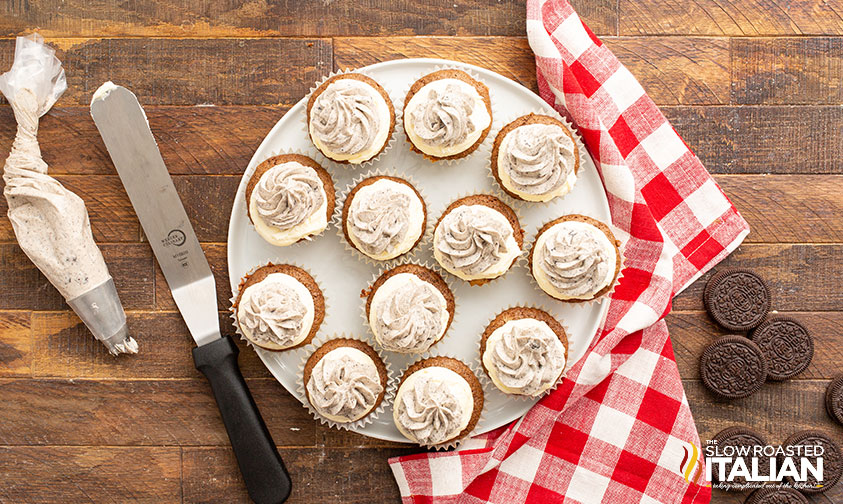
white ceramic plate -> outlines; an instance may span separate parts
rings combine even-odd
[[[276,247],[267,243],[256,233],[247,216],[244,198],[247,181],[259,163],[281,150],[301,150],[321,162],[303,129],[306,104],[303,99],[290,109],[270,131],[249,163],[235,197],[228,234],[228,260],[231,288],[235,292],[242,276],[251,269],[268,261],[299,264],[313,273],[326,296],[328,308],[320,335],[345,334],[369,335],[361,315],[363,301],[359,293],[368,286],[379,268],[366,264],[348,252],[333,225],[315,240],[288,247]],[[477,362],[479,336],[491,318],[507,307],[518,304],[543,306],[569,329],[569,367],[583,357],[608,308],[607,302],[568,306],[539,292],[530,282],[526,261],[521,260],[501,279],[481,287],[473,287],[454,277],[450,278],[456,298],[457,313],[446,337],[431,349],[437,353],[451,355],[471,364]],[[394,145],[378,159],[373,168],[389,168],[412,176],[427,197],[428,219],[435,222],[443,209],[457,197],[478,192],[501,194],[489,174],[489,146],[497,131],[493,128],[486,143],[472,155],[449,166],[444,163],[434,164],[411,152],[398,123]],[[438,59],[405,59],[380,63],[360,69],[377,80],[392,94],[397,109],[401,102],[400,94],[418,77],[443,65],[465,68],[477,75],[488,85],[496,114],[495,127],[499,128],[503,122],[535,110],[553,111],[541,98],[519,84],[496,73],[474,66]],[[592,158],[584,153],[575,189],[561,200],[547,205],[531,204],[514,205],[525,231],[525,249],[543,223],[566,213],[582,213],[605,222],[611,220],[607,200]],[[484,413],[475,434],[495,429],[523,415],[535,401],[507,397],[487,383]],[[297,392],[298,368],[303,356],[302,350],[274,352],[255,349],[267,368],[288,391],[302,401]],[[392,409],[390,404],[376,420],[357,432],[384,440],[407,442],[392,423]],[[338,195],[344,192],[351,181],[368,170],[325,163],[333,178]],[[415,359],[395,353],[385,352],[395,375]],[[424,241],[415,255],[416,259],[434,264],[429,241]]]

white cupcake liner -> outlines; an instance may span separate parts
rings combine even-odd
[[[515,214],[522,232],[522,242],[520,254],[514,260],[507,271],[496,277],[488,279],[468,280],[463,279],[447,270],[444,266],[440,264],[433,253],[431,253],[433,260],[440,269],[448,275],[461,282],[464,282],[472,287],[484,287],[492,284],[507,275],[512,270],[517,268],[525,260],[527,249],[527,233],[523,226],[523,221],[519,211],[520,207],[511,205],[501,197],[501,193],[496,186],[492,191],[461,193],[444,205],[429,227],[429,235],[424,240],[425,243],[429,243],[432,251],[434,246],[434,238],[436,227],[439,222],[444,216],[447,209],[452,203],[467,197],[478,195],[489,195],[497,198],[512,209]],[[478,282],[483,281],[480,285],[471,282]]]
[[[537,309],[546,313],[560,324],[564,330],[568,345],[566,349],[566,359],[565,368],[560,376],[552,386],[540,394],[536,395],[512,394],[499,389],[487,372],[483,363],[483,356],[480,351],[480,347],[482,342],[482,333],[478,335],[477,344],[477,348],[476,365],[479,370],[479,378],[485,390],[493,390],[514,400],[523,401],[532,401],[540,399],[554,391],[563,382],[567,375],[568,371],[572,366],[570,356],[571,334],[571,330],[563,321],[553,315],[544,305],[522,304],[514,304],[500,310],[488,319],[483,328],[484,332],[499,314],[514,308],[522,308]]]
[[[438,266],[438,264],[434,265],[428,262],[422,262],[415,260],[406,260],[390,266],[382,268],[373,274],[372,279],[367,286],[367,295],[362,300],[360,314],[364,324],[376,346],[383,351],[392,354],[411,356],[423,355],[447,339],[452,332],[451,329],[459,314],[459,304],[457,301],[452,280],[447,273]],[[371,327],[366,312],[366,305],[370,290],[374,284],[382,275],[395,268],[406,264],[414,264],[428,269],[439,275],[445,283],[454,298],[454,312],[449,325],[442,336],[423,352],[399,352],[387,349],[382,346]]]
[[[272,246],[281,249],[287,250],[306,245],[311,242],[324,235],[327,230],[331,228],[339,197],[339,192],[333,177],[326,166],[326,158],[312,145],[306,149],[276,149],[272,150],[265,160],[280,155],[285,155],[294,154],[306,156],[312,159],[329,173],[334,193],[334,212],[327,216],[327,227],[318,233],[310,235],[306,238],[285,246],[281,246],[273,244],[265,240],[258,232],[252,220],[248,216],[248,206],[250,202],[244,195],[247,219],[250,225],[261,238]],[[263,161],[260,162],[251,170],[245,175],[250,181],[256,169]]]
[[[392,403],[396,390],[396,382],[390,362],[368,338],[342,333],[330,335],[319,335],[310,343],[302,348],[301,359],[298,367],[297,390],[299,396],[303,398],[302,404],[315,419],[334,429],[355,431],[371,423],[382,414],[388,405]],[[313,353],[326,343],[335,339],[349,339],[359,341],[368,345],[376,352],[383,363],[387,373],[387,382],[383,398],[377,407],[359,420],[345,423],[335,421],[321,415],[310,403],[305,390],[304,375],[304,369],[307,361]]]
[[[492,186],[498,189],[504,196],[504,201],[513,206],[518,206],[521,208],[528,206],[547,206],[562,200],[575,189],[580,178],[585,162],[585,156],[589,155],[581,136],[571,121],[554,110],[548,107],[547,109],[536,108],[523,113],[512,114],[503,121],[500,127],[495,130],[492,139],[487,155],[488,162],[486,173],[491,180]],[[509,195],[495,177],[492,171],[492,148],[495,140],[500,133],[502,129],[514,121],[529,114],[542,115],[550,117],[561,122],[570,130],[574,137],[575,144],[578,150],[579,166],[575,183],[571,190],[564,194],[547,201],[528,201]]]
[[[543,223],[531,234],[528,247],[526,250],[526,264],[527,272],[531,284],[535,290],[548,298],[581,309],[591,308],[596,303],[600,303],[607,299],[611,298],[621,279],[624,273],[626,257],[624,253],[624,244],[618,237],[618,232],[617,227],[610,222],[606,222],[598,218],[583,214],[576,214],[590,217],[602,223],[608,227],[617,241],[622,242],[618,245],[617,250],[620,255],[621,263],[617,275],[611,285],[609,290],[601,296],[589,300],[575,299],[565,300],[556,298],[543,290],[539,285],[533,274],[530,259],[538,237],[539,231],[546,223],[571,214],[564,214]]]
[[[475,155],[484,150],[490,149],[494,137],[492,134],[501,128],[499,120],[500,114],[492,88],[472,69],[455,64],[453,65],[436,65],[433,70],[420,72],[402,88],[396,103],[401,112],[401,136],[404,136],[399,141],[406,142],[408,146],[414,146],[405,131],[403,119],[403,113],[408,92],[414,83],[425,76],[443,70],[457,70],[466,73],[473,79],[489,88],[489,99],[491,110],[491,122],[489,131],[486,136],[472,152],[462,157],[451,159],[428,156],[411,148],[411,152],[433,164],[451,166]]]
[[[431,225],[429,199],[421,185],[409,173],[401,173],[391,168],[375,168],[355,177],[342,193],[338,195],[332,222],[345,249],[354,256],[365,263],[379,268],[396,264],[404,260],[411,260],[426,243]],[[342,215],[349,193],[358,185],[366,179],[379,176],[387,176],[401,179],[413,186],[420,195],[424,204],[426,221],[417,244],[408,251],[394,258],[386,260],[373,259],[355,247],[346,239],[343,229],[343,222]]]
[[[425,449],[440,450],[446,450],[454,448],[460,445],[462,441],[472,436],[480,424],[485,420],[486,406],[487,401],[486,396],[486,391],[478,375],[484,371],[477,369],[474,360],[467,362],[449,353],[441,353],[435,352],[426,352],[402,368],[395,378],[395,393],[393,400],[396,398],[400,383],[408,369],[415,364],[421,361],[436,357],[445,357],[454,359],[466,365],[477,378],[480,383],[484,396],[483,408],[473,429],[463,436],[443,443],[432,445],[415,442],[417,444]],[[393,403],[393,413],[396,407]],[[411,443],[414,441],[408,439]]]
[[[342,70],[333,71],[319,79],[309,90],[303,99],[305,106],[301,116],[302,130],[312,147],[322,155],[332,167],[340,169],[368,169],[385,153],[392,148],[395,143],[396,133],[402,123],[401,114],[403,107],[400,111],[396,105],[396,98],[393,91],[388,88],[371,75],[364,71],[355,70],[346,68]],[[386,144],[380,152],[369,160],[356,164],[348,162],[344,163],[332,159],[323,153],[313,143],[310,136],[309,127],[307,116],[307,104],[314,91],[331,78],[340,75],[354,74],[356,73],[368,77],[376,81],[386,92],[392,105],[394,113],[395,124],[387,139]]]
[[[311,270],[300,264],[295,262],[286,262],[276,258],[275,260],[270,260],[253,267],[243,275],[237,287],[232,293],[232,297],[230,298],[229,313],[236,334],[251,347],[257,350],[276,353],[285,352],[296,352],[302,350],[307,344],[300,344],[291,348],[281,349],[271,349],[262,347],[254,343],[245,336],[241,330],[237,318],[237,311],[235,304],[239,295],[241,287],[246,279],[252,275],[258,270],[264,267],[274,265],[287,265],[296,267],[305,271],[314,281],[321,292],[324,302],[324,314],[323,319],[316,331],[314,335],[313,340],[318,338],[329,312],[329,300],[323,287],[324,284],[318,278]]]

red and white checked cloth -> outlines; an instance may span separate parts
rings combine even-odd
[[[540,96],[575,123],[598,167],[607,194],[613,221],[624,243],[626,260],[623,278],[612,296],[606,321],[587,354],[568,374],[564,382],[516,423],[466,441],[456,452],[415,454],[389,460],[405,503],[443,502],[512,504],[517,503],[709,503],[712,494],[700,476],[701,460],[687,482],[683,474],[692,444],[699,447],[699,438],[681,382],[665,321],[673,296],[733,251],[749,232],[748,225],[638,83],[607,47],[587,28],[566,0],[527,0],[527,34],[536,58]]]

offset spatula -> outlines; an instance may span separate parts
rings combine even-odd
[[[286,500],[291,490],[291,481],[279,454],[242,376],[237,361],[238,349],[230,337],[220,335],[214,278],[151,132],[144,112],[134,94],[125,88],[107,82],[95,94],[91,104],[91,113],[166,279],[176,303],[197,346],[192,352],[195,365],[209,380],[250,497],[258,504],[280,503]]]

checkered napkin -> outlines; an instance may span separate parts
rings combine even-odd
[[[536,58],[540,96],[575,123],[598,167],[608,198],[613,222],[624,244],[626,260],[622,279],[611,299],[607,318],[585,358],[570,370],[564,382],[515,423],[466,441],[457,451],[397,457],[389,461],[405,503],[439,502],[512,504],[521,502],[608,503],[708,503],[712,494],[701,477],[702,461],[692,464],[699,438],[682,385],[665,321],[672,297],[733,251],[750,231],[747,224],[632,75],[580,19],[566,0],[527,0],[527,33]]]

